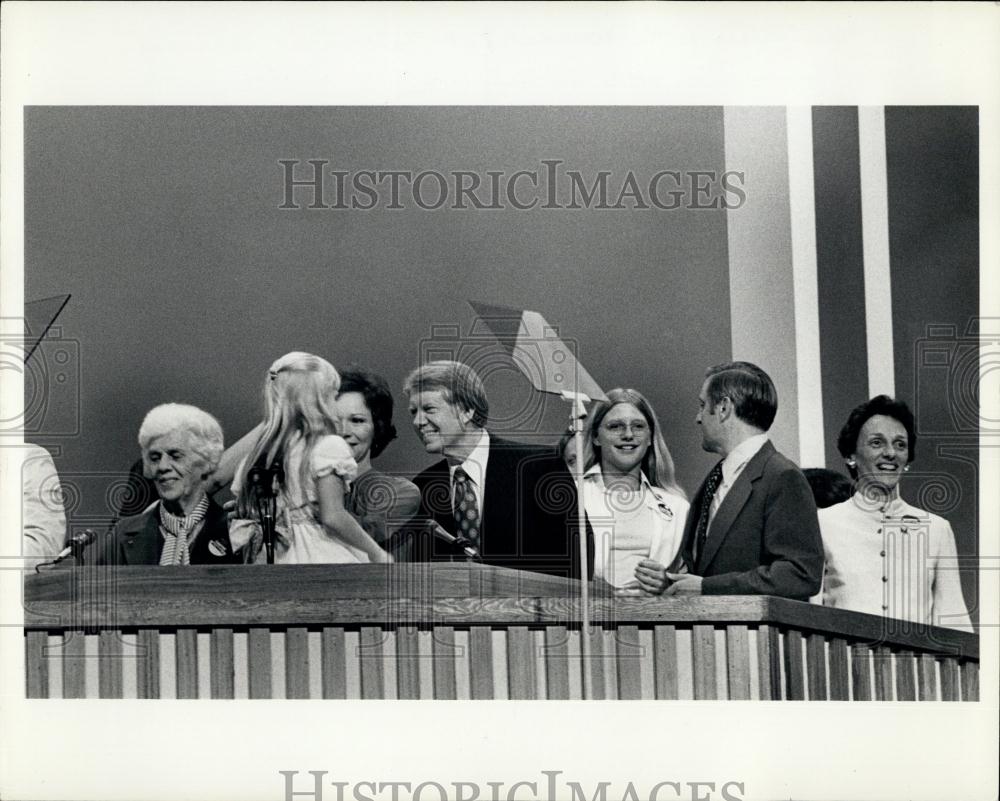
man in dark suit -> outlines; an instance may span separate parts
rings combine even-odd
[[[433,361],[413,371],[404,383],[413,427],[429,453],[444,457],[413,478],[422,496],[418,519],[435,522],[449,534],[464,539],[481,554],[483,563],[568,577],[580,577],[575,528],[575,487],[565,464],[552,448],[534,446],[500,439],[486,429],[489,408],[482,380],[471,367],[454,361]],[[464,558],[462,549],[430,534],[426,527],[416,533],[412,558],[421,561]]]
[[[806,600],[819,590],[823,568],[823,550],[815,505],[808,481],[795,464],[776,451],[766,435],[777,412],[777,392],[768,374],[749,362],[733,362],[709,368],[699,396],[700,408],[696,421],[701,427],[704,449],[722,456],[693,499],[681,551],[687,573],[666,575],[673,582],[664,594],[764,594]]]

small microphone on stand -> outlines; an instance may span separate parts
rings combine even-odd
[[[277,487],[283,480],[283,471],[278,460],[270,467],[256,465],[249,470],[247,476],[250,486],[254,511],[261,526],[266,553],[267,564],[274,564],[275,530]]]
[[[440,524],[433,520],[427,521],[427,528],[433,536],[457,548],[461,549],[470,561],[482,561],[482,556],[470,540],[464,537],[456,537],[443,528]]]
[[[79,557],[85,549],[95,541],[97,537],[96,533],[91,529],[87,529],[82,532],[71,537],[65,546],[54,559],[49,561],[41,563],[35,566],[35,571],[40,572],[41,567],[55,566],[70,556]]]

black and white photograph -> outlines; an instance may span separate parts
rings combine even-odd
[[[521,799],[995,798],[997,757],[997,379],[997,76],[968,65],[995,63],[1000,44],[996,6],[916,4],[578,4],[382,4],[11,4],[3,8],[3,356],[2,721],[0,793],[4,798]]]

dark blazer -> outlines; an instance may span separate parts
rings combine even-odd
[[[491,435],[483,493],[479,548],[485,564],[539,572],[570,578],[580,578],[576,516],[576,492],[572,477],[561,458],[552,449],[504,440]],[[433,519],[453,535],[457,529],[452,510],[450,474],[446,460],[441,460],[417,475],[413,480],[422,495],[417,520]],[[438,561],[464,558],[453,546],[429,536],[425,530],[413,530],[413,559],[417,561]]]
[[[768,441],[745,467],[726,495],[709,528],[703,553],[693,560],[694,538],[705,488],[704,482],[693,500],[685,531],[681,552],[690,573],[703,577],[702,594],[762,594],[806,600],[820,589],[824,557],[815,503],[807,480],[796,465],[776,451]]]
[[[98,549],[95,564],[102,565],[158,565],[163,549],[164,539],[159,530],[159,505],[155,504],[141,514],[123,519],[102,540]],[[191,564],[238,564],[243,562],[242,558],[233,553],[228,531],[227,513],[211,499],[203,524],[190,548]]]

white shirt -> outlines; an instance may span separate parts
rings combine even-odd
[[[458,467],[461,467],[471,482],[475,493],[478,513],[481,521],[483,514],[484,482],[489,454],[490,440],[488,432],[484,429],[479,440],[467,458],[459,465],[448,464],[453,510],[455,506],[455,473]]]
[[[857,492],[851,499],[818,511],[825,554],[823,586],[820,595],[823,605],[924,624],[930,624],[971,631],[971,624],[962,593],[954,535],[947,520],[912,506],[897,497],[883,508],[867,502]]]
[[[594,537],[594,575],[619,588],[633,580],[635,568],[642,559],[651,558],[669,569],[679,550],[690,503],[682,498],[652,486],[644,474],[640,474],[640,491],[636,493],[620,493],[606,488],[599,464],[595,464],[584,475],[584,506]]]
[[[22,469],[22,519],[24,567],[30,569],[40,562],[53,559],[65,545],[66,523],[61,486],[52,458],[44,448],[26,443],[23,450],[24,458]]]
[[[733,449],[724,459],[722,463],[722,478],[714,496],[710,508],[708,524],[710,529],[713,520],[724,499],[741,473],[748,463],[768,441],[767,433],[749,437]]]

